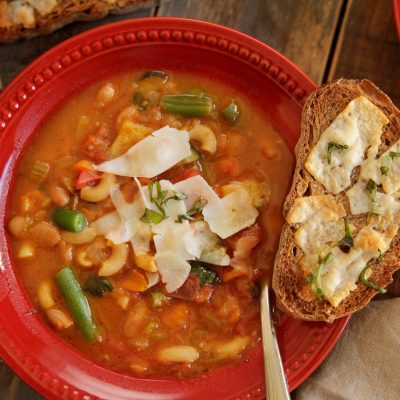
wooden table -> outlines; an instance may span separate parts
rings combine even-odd
[[[72,24],[48,36],[13,44],[0,46],[0,77],[4,86],[22,69],[38,56],[51,47],[73,35],[98,25],[127,18],[135,18],[149,16],[178,16],[206,20],[234,28],[253,36],[270,45],[295,63],[318,84],[340,77],[355,78],[367,78],[373,81],[383,90],[391,96],[396,105],[400,107],[400,47],[394,23],[392,0],[188,0],[154,1],[157,4],[124,16],[112,16],[97,22]],[[42,399],[20,380],[6,365],[2,364],[0,368],[0,400],[36,400]],[[394,285],[399,287],[400,275]]]

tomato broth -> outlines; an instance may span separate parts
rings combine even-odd
[[[92,86],[70,99],[45,123],[24,153],[19,164],[11,197],[8,224],[15,266],[32,302],[46,323],[65,340],[94,362],[122,373],[145,377],[192,377],[230,363],[246,359],[261,339],[259,296],[260,279],[271,272],[283,220],[282,205],[290,184],[293,168],[293,155],[265,114],[233,89],[202,77],[155,70],[118,75]],[[130,174],[131,169],[160,171],[146,176]],[[178,141],[165,149],[163,139]],[[179,161],[169,167],[165,159]],[[143,153],[147,148],[155,151]]]

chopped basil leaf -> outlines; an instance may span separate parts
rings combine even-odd
[[[158,224],[160,223],[168,217],[165,214],[156,212],[156,211],[146,208],[144,213],[142,217],[139,219],[143,222],[148,223]]]
[[[370,270],[370,263],[367,263],[367,264],[360,274],[359,277],[360,282],[369,287],[381,293],[382,294],[386,293],[388,291],[386,289],[379,286],[369,281],[365,276],[366,273],[369,268]]]
[[[167,218],[166,212],[164,208],[165,204],[170,200],[184,200],[188,197],[185,193],[177,191],[172,191],[172,195],[167,198],[168,190],[162,190],[161,185],[159,181],[150,181],[148,184],[148,189],[150,202],[154,204],[157,208],[159,212],[146,208],[144,215],[140,218],[142,222],[158,224]]]
[[[348,149],[348,145],[344,145],[333,142],[329,142],[328,144],[327,153],[328,164],[332,163],[331,162],[331,159],[332,151],[335,150],[339,151],[341,153],[344,149]]]
[[[315,274],[310,274],[308,278],[307,279],[316,295],[318,300],[322,300],[323,290],[322,292],[321,283],[321,277],[323,269],[331,262],[333,258],[333,255],[330,251],[326,256],[322,257],[320,254],[318,257],[318,266],[317,273]]]
[[[83,289],[87,292],[93,295],[98,297],[102,297],[106,292],[110,292],[114,289],[111,283],[107,278],[96,275],[90,275],[86,281],[84,286]]]
[[[375,181],[371,179],[370,178],[367,184],[367,190],[368,196],[373,203],[374,201],[375,203],[376,199],[377,186]]]
[[[388,176],[390,171],[389,167],[383,166],[382,167],[381,165],[380,170],[382,174],[383,175]]]
[[[194,216],[197,214],[202,214],[204,208],[207,204],[208,203],[206,199],[203,199],[200,195],[194,202],[191,207],[186,213],[187,214],[179,214],[176,221],[174,222],[181,223],[185,220],[194,221],[200,220],[202,219]]]
[[[139,92],[135,92],[133,96],[133,102],[137,107],[138,109],[142,111],[147,109],[149,105],[149,101],[146,99],[145,98],[143,94]]]
[[[221,283],[221,280],[216,272],[211,269],[211,265],[203,262],[197,261],[189,261],[190,265],[191,265],[191,269],[190,273],[196,275],[198,278],[200,282],[200,286],[204,286],[206,284],[211,284],[209,285]]]
[[[395,157],[400,157],[400,152],[391,152],[389,153],[389,157],[392,161]]]
[[[344,218],[345,232],[345,236],[339,241],[338,246],[342,252],[347,253],[351,250],[350,249],[353,245],[353,240],[349,224],[347,218]]]

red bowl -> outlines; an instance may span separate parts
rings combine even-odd
[[[393,6],[394,14],[394,18],[398,34],[399,40],[400,42],[400,0],[393,0]]]
[[[250,354],[248,361],[222,368],[198,378],[186,380],[160,380],[135,378],[116,373],[95,364],[78,353],[55,334],[41,319],[34,309],[24,290],[13,266],[10,247],[4,227],[9,192],[13,182],[13,174],[22,150],[41,125],[65,100],[94,82],[116,73],[133,69],[162,68],[199,74],[232,86],[244,93],[254,105],[264,110],[266,115],[281,132],[288,144],[293,148],[298,138],[302,106],[307,96],[315,87],[314,83],[294,65],[268,46],[250,37],[230,29],[205,22],[173,18],[155,18],[130,20],[104,26],[81,34],[57,46],[40,57],[9,84],[0,98],[0,150],[1,187],[0,200],[0,355],[22,379],[45,397],[51,399],[90,400],[101,398],[117,400],[142,399],[264,399],[263,366],[261,345]],[[307,323],[284,316],[278,327],[278,338],[290,389],[294,389],[310,375],[326,356],[341,334],[349,318],[340,320],[331,325],[322,323]]]

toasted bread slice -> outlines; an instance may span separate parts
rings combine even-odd
[[[400,139],[400,111],[396,108],[388,97],[372,83],[366,80],[354,80],[340,79],[320,87],[309,96],[303,110],[301,128],[301,135],[296,147],[295,152],[297,162],[294,173],[293,183],[284,205],[284,215],[286,219],[289,212],[297,199],[305,196],[329,194],[325,187],[314,178],[304,166],[311,151],[318,142],[322,134],[351,101],[361,96],[367,98],[383,112],[389,121],[382,133],[378,153],[378,157]],[[323,297],[319,299],[311,288],[301,267],[300,262],[304,255],[303,251],[295,243],[295,234],[297,227],[292,224],[286,223],[283,228],[275,263],[273,278],[273,288],[276,294],[277,305],[280,309],[296,318],[313,321],[324,321],[331,322],[338,318],[348,315],[366,306],[369,302],[378,292],[358,281],[354,290],[335,307]],[[381,287],[385,287],[392,282],[392,276],[395,271],[400,268],[400,235],[398,231],[388,249],[379,260],[374,260],[371,264],[372,273],[368,279]],[[351,208],[345,193],[347,189],[334,195],[335,202],[343,205],[350,222],[356,231],[366,225],[369,218],[368,214],[351,215]],[[357,167],[352,171],[350,188],[357,182],[361,168]]]
[[[56,0],[16,0],[12,1],[0,0],[0,43],[12,42],[18,39],[24,38],[28,38],[43,34],[47,34],[65,25],[75,21],[85,21],[97,19],[105,16],[109,14],[124,13],[130,12],[146,4],[151,4],[155,1],[147,0],[91,0],[87,1],[71,0],[66,1]]]

